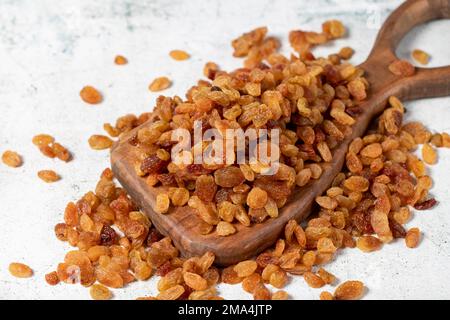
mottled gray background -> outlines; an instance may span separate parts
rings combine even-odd
[[[102,124],[128,112],[139,113],[151,109],[157,95],[146,90],[153,77],[166,75],[175,81],[166,94],[182,94],[201,76],[203,64],[211,59],[227,70],[241,65],[241,61],[231,57],[230,40],[243,32],[261,25],[267,25],[271,33],[284,39],[283,52],[290,53],[286,34],[293,29],[320,30],[321,23],[328,18],[341,19],[350,29],[349,37],[314,50],[319,55],[331,53],[346,45],[352,46],[357,52],[352,61],[358,63],[364,61],[369,52],[381,21],[402,1],[395,0],[317,0],[275,1],[271,0],[231,1],[141,1],[67,0],[24,1],[0,0],[0,150],[13,149],[24,155],[25,165],[18,169],[12,169],[0,164],[0,298],[15,299],[31,298],[80,299],[89,298],[88,290],[80,286],[60,285],[53,287],[46,285],[43,275],[53,270],[69,248],[67,244],[57,241],[53,234],[53,226],[62,220],[64,206],[94,187],[99,174],[109,163],[108,152],[96,152],[89,149],[87,139],[91,134],[102,133]],[[407,249],[401,240],[373,254],[364,254],[357,250],[346,250],[327,268],[341,280],[362,279],[369,288],[367,299],[424,298],[450,298],[450,202],[448,174],[450,166],[450,150],[439,150],[439,163],[431,172],[436,181],[432,193],[441,202],[435,210],[417,213],[408,227],[417,226],[424,231],[424,241],[416,251]],[[415,30],[403,41],[398,52],[399,56],[408,58],[411,49],[424,48],[433,55],[431,67],[448,64],[450,21],[440,21]],[[407,119],[419,119],[436,130],[450,132],[450,98],[440,98],[407,103]],[[52,134],[75,154],[75,160],[67,164],[43,157],[31,143],[32,136],[42,132]],[[133,283],[125,289],[114,290],[115,298],[122,299],[157,293],[155,276],[150,281]],[[308,288],[301,278],[295,278],[285,289],[296,299],[317,299],[321,290]],[[85,84],[92,84],[104,92],[104,104],[93,106],[84,104],[77,94]],[[31,279],[14,279],[6,270],[11,261],[22,261],[33,267],[36,275]],[[55,169],[63,178],[60,182],[48,185],[37,179],[36,172],[42,169]],[[220,285],[220,294],[226,298],[251,298],[239,286]],[[173,49],[185,49],[193,57],[182,63],[171,60],[167,53]],[[119,67],[112,64],[115,54],[123,54],[130,60],[128,65]]]

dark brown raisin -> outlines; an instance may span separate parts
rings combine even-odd
[[[149,174],[154,174],[163,172],[164,168],[166,168],[169,162],[169,161],[164,160],[160,159],[157,155],[151,155],[143,160],[140,168],[144,173]]]
[[[414,208],[418,210],[425,210],[429,209],[433,207],[437,204],[437,201],[433,198],[426,200],[420,203],[418,203],[414,205]]]
[[[113,245],[116,241],[117,235],[114,229],[107,225],[104,225],[101,231],[100,238],[101,244],[104,245],[109,246]]]
[[[269,252],[265,252],[261,254],[256,258],[256,261],[259,267],[264,268],[269,264],[279,265],[279,258],[274,256],[270,253]]]
[[[173,174],[168,173],[166,174],[159,174],[157,175],[157,179],[160,181],[163,186],[175,186],[177,185],[175,175]]]
[[[192,288],[185,284],[183,284],[184,289],[185,289],[183,293],[183,294],[180,295],[177,300],[188,300],[189,295],[194,291]]]
[[[406,235],[406,231],[401,224],[400,224],[396,221],[392,219],[389,220],[389,225],[394,238],[404,238]]]
[[[315,136],[315,142],[316,144],[322,142],[326,140],[326,136],[322,129],[318,127],[316,127],[314,128]]]
[[[153,228],[152,227],[149,231],[146,242],[148,247],[150,247],[153,243],[157,242],[163,238],[163,236],[157,229]]]
[[[355,107],[350,107],[346,108],[346,114],[347,112],[350,116],[354,117],[358,117],[357,116],[362,113],[362,108],[358,106],[353,106]]]
[[[156,269],[156,275],[163,277],[167,275],[168,273],[174,269],[170,261],[166,261],[160,266]]]

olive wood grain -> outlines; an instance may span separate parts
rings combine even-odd
[[[213,251],[216,256],[216,264],[227,265],[252,257],[273,244],[282,232],[285,225],[291,218],[300,221],[309,215],[315,198],[327,189],[336,175],[342,168],[349,143],[355,138],[363,135],[372,119],[384,109],[389,96],[394,95],[404,100],[450,95],[450,67],[425,69],[417,68],[414,76],[404,78],[396,76],[388,71],[388,65],[396,59],[395,48],[405,34],[417,25],[432,20],[450,17],[450,0],[411,0],[406,2],[393,12],[381,28],[373,49],[367,60],[360,66],[364,69],[371,88],[368,99],[360,105],[363,111],[358,117],[352,132],[333,152],[333,161],[325,165],[322,177],[302,188],[296,188],[286,204],[280,211],[279,217],[248,227],[239,225],[237,233],[227,237],[221,237],[214,234],[200,235],[195,230],[200,218],[188,207],[170,209],[168,214],[158,214],[153,211],[157,189],[148,186],[144,179],[135,175],[134,166],[137,160],[136,149],[128,141],[138,129],[149,124],[145,124],[124,135],[113,148],[111,155],[112,168],[117,178],[133,199],[150,218],[159,231],[165,235],[170,236],[177,247],[185,256],[200,255],[207,251]]]

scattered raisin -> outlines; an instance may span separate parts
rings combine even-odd
[[[22,164],[22,159],[20,155],[16,152],[8,150],[9,151],[5,151],[2,155],[2,159],[3,163],[11,167],[20,167]]]
[[[88,103],[89,104],[98,104],[102,102],[103,98],[101,94],[98,90],[91,86],[84,86],[80,92],[80,96],[84,102]]]
[[[427,210],[434,207],[437,203],[438,202],[434,199],[436,198],[432,198],[430,199],[429,199],[419,203],[416,203],[414,206],[415,209],[420,210]]]
[[[28,278],[32,276],[34,274],[33,273],[32,269],[28,266],[22,263],[11,263],[9,266],[9,271],[14,277],[21,278]]]

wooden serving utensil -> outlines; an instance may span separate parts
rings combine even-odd
[[[248,227],[238,224],[236,233],[226,237],[219,236],[215,233],[204,235],[199,234],[196,229],[200,219],[190,207],[171,207],[167,214],[155,213],[152,207],[155,203],[157,188],[149,187],[143,178],[137,176],[134,167],[137,160],[136,147],[128,142],[135,135],[137,130],[150,124],[146,123],[121,137],[112,149],[111,156],[112,171],[134,201],[150,218],[158,230],[166,236],[170,236],[178,249],[186,256],[200,255],[210,250],[216,254],[216,263],[220,265],[229,265],[252,257],[272,245],[278,238],[289,220],[294,219],[300,222],[310,214],[315,198],[327,190],[335,176],[341,171],[349,144],[354,138],[362,136],[367,129],[371,120],[385,109],[387,98],[393,95],[402,100],[407,100],[450,95],[450,67],[432,68],[427,69],[417,68],[415,74],[409,77],[396,76],[388,70],[388,66],[398,59],[395,54],[396,46],[407,32],[418,25],[434,19],[450,18],[450,0],[409,0],[393,12],[380,30],[373,49],[368,58],[360,67],[366,71],[366,77],[370,84],[370,92],[368,98],[361,105],[362,112],[356,119],[352,132],[333,152],[333,162],[323,164],[323,173],[321,177],[308,185],[294,190],[285,206],[279,211],[279,217]]]

